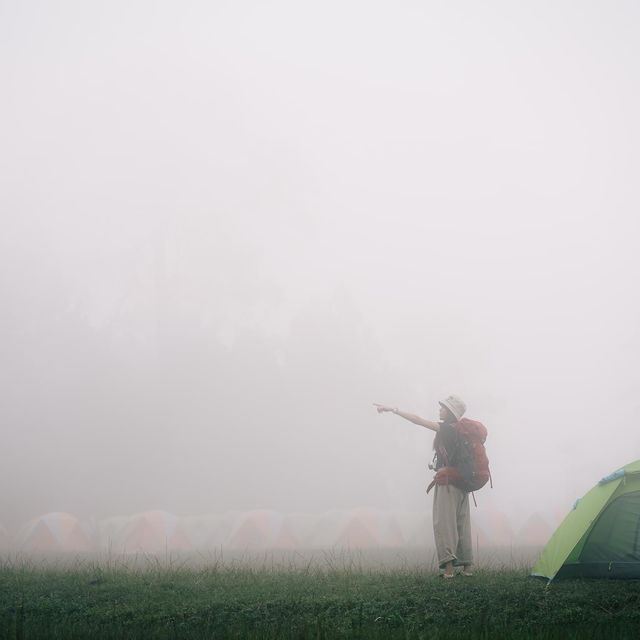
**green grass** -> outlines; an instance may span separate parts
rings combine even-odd
[[[212,561],[196,567],[148,560],[126,563],[82,561],[53,562],[46,566],[6,560],[0,565],[0,638],[27,640],[35,638],[142,638],[146,639],[239,638],[614,638],[637,638],[640,633],[640,581],[558,581],[547,587],[544,581],[528,578],[526,568],[480,568],[474,577],[443,581],[429,568],[366,568],[355,562],[346,563],[330,556],[321,562],[285,566],[272,563],[266,555],[262,563]]]

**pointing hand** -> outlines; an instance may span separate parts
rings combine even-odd
[[[378,413],[389,412],[398,411],[395,408],[388,406],[376,403],[373,403]]]

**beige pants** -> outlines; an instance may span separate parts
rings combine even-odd
[[[465,566],[473,564],[473,557],[470,519],[469,494],[451,485],[435,485],[435,489],[433,505],[433,523],[436,548],[440,569],[450,561],[459,566]]]

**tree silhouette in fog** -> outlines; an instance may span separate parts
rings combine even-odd
[[[379,350],[356,306],[344,290],[309,303],[293,316],[288,331],[273,333],[256,322],[237,323],[230,345],[220,341],[220,326],[211,318],[209,298],[200,305],[186,299],[178,277],[161,269],[162,275],[130,284],[104,322],[91,322],[88,299],[77,296],[56,274],[34,270],[26,288],[17,291],[3,283],[8,304],[1,318],[6,369],[3,390],[3,417],[12,427],[2,473],[5,486],[16,484],[21,488],[4,496],[5,520],[19,521],[48,510],[67,510],[86,517],[159,508],[190,513],[263,506],[299,510],[310,504],[325,508],[336,503],[336,493],[326,479],[347,476],[338,500],[353,505],[366,485],[372,492],[377,480],[349,472],[359,455],[367,455],[368,406],[381,366]],[[266,293],[256,289],[256,299]]]

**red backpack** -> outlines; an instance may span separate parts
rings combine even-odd
[[[474,492],[483,487],[489,480],[492,486],[491,475],[489,469],[489,462],[484,445],[487,435],[487,430],[482,423],[465,418],[463,418],[453,426],[456,432],[456,454],[455,466],[449,466],[449,454],[442,445],[437,434],[434,443],[435,450],[445,461],[447,466],[438,470],[427,490],[428,494],[435,484],[446,485],[451,484],[466,492]]]

